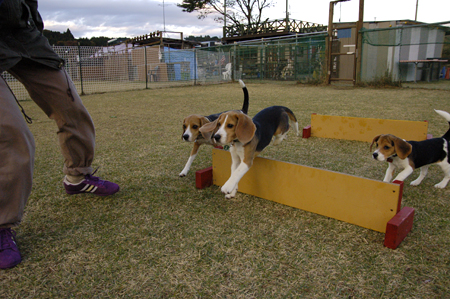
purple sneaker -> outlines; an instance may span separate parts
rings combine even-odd
[[[77,184],[70,183],[65,177],[64,180],[64,186],[67,194],[73,194],[90,193],[95,194],[101,196],[106,196],[114,194],[119,191],[120,187],[116,184],[105,180],[102,180],[98,177],[89,174],[85,175],[85,179],[81,182]]]
[[[14,267],[21,262],[21,256],[15,241],[15,233],[9,228],[0,228],[0,269],[5,269]]]

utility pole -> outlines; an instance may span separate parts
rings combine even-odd
[[[165,5],[164,0],[163,1],[163,18],[164,32],[166,31],[165,24]]]
[[[158,4],[158,6],[162,6],[163,8],[163,27],[164,25],[163,29],[164,28],[163,30],[164,34],[166,30],[165,25],[165,5],[164,0],[163,0],[163,4],[161,5],[162,4]]]
[[[226,1],[228,0],[224,0],[224,21],[223,34],[223,38],[226,38],[226,20],[227,16],[226,7]]]
[[[290,31],[289,18],[288,0],[286,0],[286,27],[288,32]]]
[[[288,5],[288,0],[286,0],[286,19],[289,20]]]
[[[226,4],[226,0],[224,0],[224,25],[226,28],[226,21],[227,15]]]
[[[418,4],[419,0],[416,0],[416,4],[415,19],[416,23],[417,21],[417,16],[418,8]]]

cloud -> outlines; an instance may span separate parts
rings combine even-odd
[[[183,12],[176,4],[182,1],[165,1],[163,7],[163,0],[79,0],[75,1],[57,0],[39,0],[39,9],[44,21],[46,29],[63,32],[69,28],[76,38],[83,37],[103,36],[112,37],[133,37],[149,33],[166,28],[167,31],[182,31],[184,36],[199,35],[222,36],[222,24],[215,22],[213,16],[209,16],[205,19],[199,20],[196,12],[192,13]],[[414,20],[417,0],[365,0],[364,21],[377,21],[407,19]],[[327,25],[330,0],[316,0],[307,5],[303,1],[291,0],[288,2],[290,15],[292,19]],[[450,0],[428,0],[419,2],[418,21],[433,23],[441,21],[449,21],[448,12],[450,8]],[[335,4],[335,10],[334,21],[352,22],[358,19],[359,1],[354,0]],[[271,20],[282,19],[286,16],[286,0],[274,0],[275,6],[265,10],[263,16]]]
[[[222,35],[222,25],[215,22],[212,17],[204,20],[198,20],[196,13],[186,13],[173,2],[165,2],[164,8],[161,1],[147,0],[110,1],[102,0],[84,0],[72,1],[50,0],[41,0],[39,3],[39,10],[44,20],[45,28],[54,31],[66,31],[68,27],[76,38],[83,37],[101,36],[116,37],[133,37],[145,34],[166,28],[167,31],[182,31],[187,35]]]

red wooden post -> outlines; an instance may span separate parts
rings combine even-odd
[[[203,189],[212,185],[213,181],[213,177],[212,166],[205,169],[197,171],[196,174],[196,188],[201,189]]]
[[[392,182],[400,185],[399,199],[398,202],[397,213],[387,224],[386,229],[385,240],[384,245],[391,249],[396,249],[406,236],[410,232],[412,228],[415,209],[409,207],[405,207],[401,210],[401,205],[403,193],[404,182],[396,180]]]
[[[387,224],[384,245],[385,246],[391,249],[396,249],[406,236],[412,229],[414,215],[415,209],[408,207],[404,207],[401,211],[394,216]]]
[[[401,185],[400,186],[399,197],[397,211],[396,211],[397,213],[400,212],[401,208],[402,199],[403,193],[403,189],[404,185],[403,181],[394,180],[393,183]]]
[[[302,138],[309,138],[311,135],[311,125],[307,125],[309,126],[303,128],[303,134]]]

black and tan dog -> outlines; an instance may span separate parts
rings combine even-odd
[[[297,137],[299,133],[297,120],[294,114],[289,108],[281,106],[273,106],[264,109],[254,116],[253,119],[239,111],[231,111],[221,114],[218,119],[201,127],[200,131],[206,139],[213,138],[217,144],[224,145],[230,144],[230,151],[232,159],[231,175],[227,182],[222,186],[221,191],[226,194],[225,198],[231,198],[235,196],[237,191],[238,183],[252,165],[255,157],[273,140],[274,145],[279,144],[285,137],[290,128],[289,121],[292,121]]]
[[[193,148],[191,152],[190,156],[184,168],[178,176],[182,177],[186,176],[189,171],[190,167],[196,156],[199,148],[203,144],[214,145],[214,141],[210,139],[204,139],[199,130],[202,126],[213,121],[217,119],[222,112],[220,113],[212,114],[207,116],[197,115],[195,114],[187,116],[183,121],[183,130],[182,139],[187,142],[193,142]],[[249,96],[248,91],[243,81],[239,79],[239,82],[243,90],[244,96],[244,100],[242,110],[240,110],[242,113],[247,114],[249,105]]]
[[[440,138],[435,138],[422,141],[406,141],[393,135],[379,135],[374,138],[370,148],[375,144],[376,148],[372,155],[373,158],[378,161],[387,161],[389,165],[384,178],[383,182],[391,182],[394,171],[398,168],[403,169],[394,180],[403,181],[417,168],[421,169],[419,177],[410,184],[415,186],[420,184],[427,174],[428,168],[431,164],[436,164],[440,166],[445,174],[443,180],[434,186],[437,188],[445,188],[450,179],[450,158],[448,154],[450,135],[450,114],[444,111],[438,110],[434,110],[440,115],[446,119],[449,124],[449,130]]]

